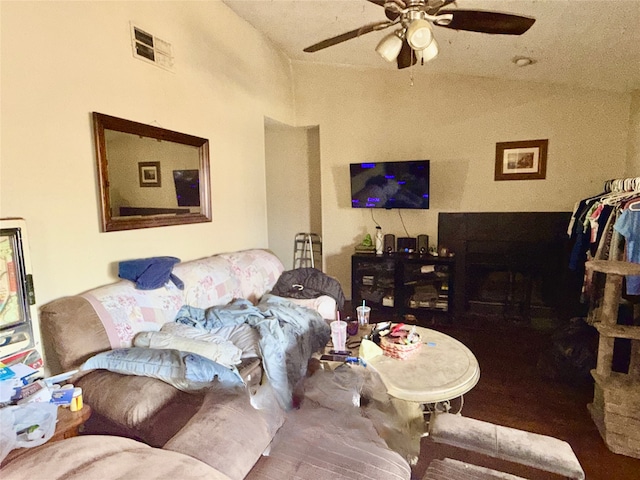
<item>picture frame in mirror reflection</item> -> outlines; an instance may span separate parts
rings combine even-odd
[[[510,142],[501,142],[496,144],[495,173],[495,180],[521,180],[546,179],[546,169],[548,142],[547,138],[539,140],[518,141]]]
[[[139,177],[139,181],[140,187],[161,187],[161,177],[160,162],[138,162]]]

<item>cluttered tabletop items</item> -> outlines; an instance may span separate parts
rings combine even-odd
[[[321,360],[351,363],[366,363],[367,358],[382,354],[399,359],[406,359],[420,348],[423,343],[415,325],[406,325],[402,323],[382,322],[375,324],[357,322],[348,318],[343,322],[339,319],[331,323],[332,331],[332,341],[327,351],[322,355]]]
[[[403,359],[407,358],[421,347],[422,342],[416,326],[406,325],[402,323],[393,323],[388,321],[376,323],[370,323],[371,309],[364,301],[356,309],[356,318],[347,317],[341,320],[339,311],[336,315],[336,320],[331,322],[331,343],[330,347],[320,360],[353,363],[366,363],[367,359],[380,354],[384,354],[394,358]]]
[[[89,408],[84,408],[81,389],[67,382],[78,371],[76,370],[43,379],[42,371],[20,362],[9,365],[0,363],[0,428],[2,437],[0,443],[0,463],[14,449],[37,446],[51,440],[56,433],[56,426],[59,422],[59,407],[66,409],[73,414],[63,416],[72,429],[76,429],[84,421]]]
[[[403,400],[422,403],[432,403],[446,401],[460,396],[472,389],[479,382],[480,370],[476,357],[464,344],[450,336],[438,331],[405,323],[382,322],[375,324],[369,324],[370,309],[364,305],[358,308],[358,331],[352,335],[347,335],[349,320],[345,321],[338,320],[331,322],[332,343],[321,357],[320,361],[356,364],[366,367],[371,367],[379,373],[390,395]]]

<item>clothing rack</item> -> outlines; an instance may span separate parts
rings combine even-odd
[[[575,206],[569,230],[569,234],[573,242],[569,268],[577,273],[584,272],[584,276],[582,302],[588,301],[592,307],[600,302],[604,284],[604,275],[584,270],[585,263],[590,260],[627,261],[627,242],[638,241],[639,232],[631,231],[624,227],[631,214],[635,215],[640,208],[640,177],[630,177],[606,180],[602,193],[580,200]],[[590,313],[588,323],[594,322],[594,316]],[[621,227],[626,233],[627,238],[619,232]]]
[[[625,204],[634,200],[640,200],[640,177],[627,177],[629,178],[611,179],[606,181],[604,185],[604,193],[621,194],[619,197],[613,197],[614,204],[619,201]],[[612,228],[614,223],[612,221],[610,231],[610,243],[607,255],[596,255],[596,258],[605,258],[611,260],[621,260],[623,255],[623,249],[624,241],[618,231]],[[614,219],[618,217],[620,212],[618,210]],[[623,206],[621,205],[614,205],[617,207]]]
[[[630,178],[616,179],[611,179],[606,181],[604,185],[604,192],[640,192],[640,177],[628,177]]]

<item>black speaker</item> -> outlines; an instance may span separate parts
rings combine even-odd
[[[417,252],[421,254],[427,254],[429,249],[429,236],[424,234],[423,234],[417,236]]]
[[[390,253],[395,251],[395,235],[391,234],[385,234],[383,240],[383,252],[386,253]]]
[[[399,237],[397,240],[397,251],[401,253],[412,253],[416,251],[416,238],[412,237]]]

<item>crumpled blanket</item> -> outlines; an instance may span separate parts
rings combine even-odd
[[[260,309],[252,304],[249,300],[243,299],[236,299],[225,305],[213,306],[205,309],[184,305],[180,309],[176,315],[175,321],[187,325],[208,331],[226,326],[239,325],[243,323],[251,323],[247,321],[252,317],[263,318],[263,314]]]
[[[299,268],[283,272],[276,282],[271,292],[273,295],[277,295],[283,297],[303,299],[316,298],[322,295],[328,295],[335,299],[339,310],[343,310],[345,298],[341,285],[336,279],[325,274],[321,271],[315,268]]]
[[[282,408],[289,411],[293,406],[293,390],[306,374],[308,361],[312,354],[325,346],[330,337],[330,327],[318,312],[298,305],[284,298],[266,293],[255,307],[246,299],[237,299],[226,305],[201,309],[184,305],[177,314],[176,322],[193,326],[206,331],[229,324],[247,323],[256,329],[260,335],[259,346],[265,373]]]

